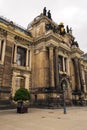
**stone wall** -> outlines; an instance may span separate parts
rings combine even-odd
[[[0,87],[1,97],[5,98],[9,98],[11,90],[12,82],[12,68],[11,64],[12,60],[12,44],[8,41],[6,41],[6,49],[5,53],[4,64],[2,65],[0,65],[0,71],[1,85]]]
[[[49,65],[47,55],[47,51],[45,50],[46,51],[42,51],[37,54],[35,54],[35,69],[33,79],[34,77],[35,86],[33,87],[49,87]]]

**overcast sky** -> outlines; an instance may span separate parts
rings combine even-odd
[[[20,25],[26,28],[27,28],[27,25],[37,16],[41,13],[42,13],[44,7],[46,7],[48,8],[46,9],[51,11],[52,19],[57,23],[63,22],[65,26],[68,25],[70,26],[68,27],[72,27],[73,33],[74,37],[75,35],[76,40],[79,44],[80,48],[84,51],[87,52],[87,39],[86,41],[87,33],[87,0],[0,0],[0,16],[3,16]]]

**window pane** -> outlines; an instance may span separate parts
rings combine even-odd
[[[65,73],[67,70],[67,60],[68,59],[64,58],[64,62],[65,68]]]
[[[17,59],[16,57],[17,61],[17,65],[24,66],[26,65],[26,49],[19,47],[17,49]]]
[[[62,56],[59,56],[58,59],[58,67],[60,71],[63,71],[63,63]]]

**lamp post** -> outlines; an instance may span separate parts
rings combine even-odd
[[[66,108],[65,95],[65,89],[66,85],[64,81],[62,85],[63,87],[63,104],[64,110],[64,114],[66,114]]]

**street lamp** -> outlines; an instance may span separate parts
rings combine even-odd
[[[63,89],[63,104],[64,110],[64,114],[66,114],[66,108],[65,95],[65,89],[66,85],[64,81],[62,85]]]

